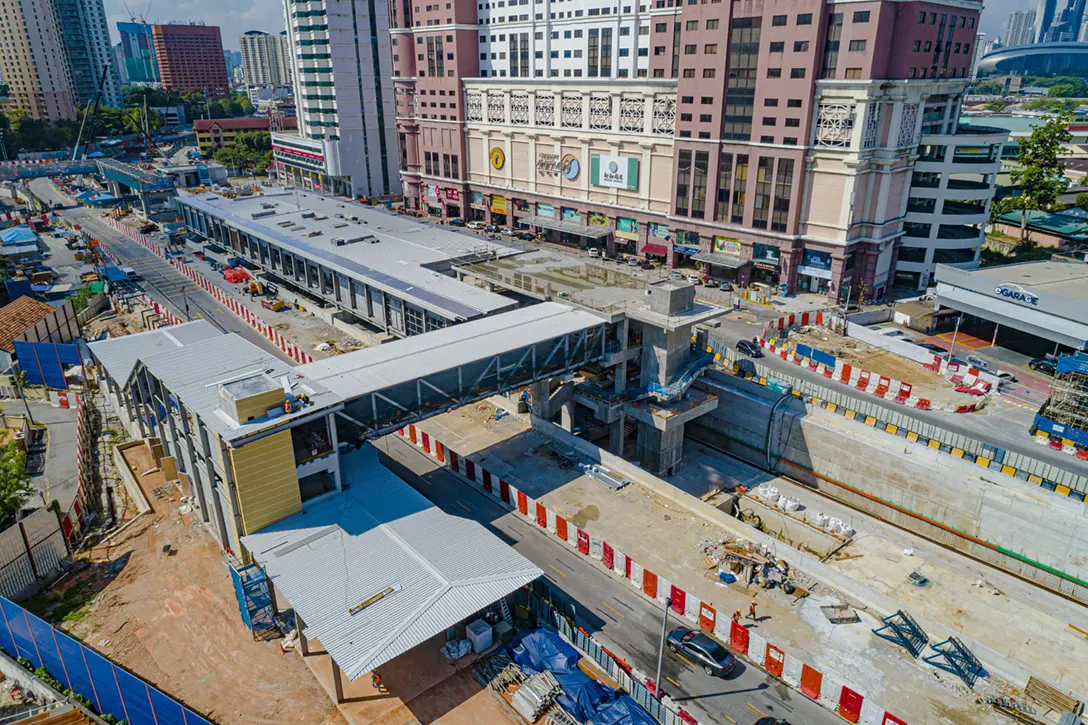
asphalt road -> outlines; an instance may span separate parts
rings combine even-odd
[[[393,470],[422,494],[449,514],[479,521],[537,565],[551,584],[575,600],[573,617],[603,644],[647,673],[655,673],[662,625],[662,610],[589,561],[469,485],[397,436],[387,436],[375,444],[390,457]],[[750,725],[766,715],[783,718],[795,725],[830,725],[842,722],[838,717],[767,674],[739,659],[734,673],[723,679],[709,676],[700,669],[666,651],[663,672],[665,691],[702,723]],[[671,616],[669,630],[681,623]]]
[[[103,222],[98,211],[81,207],[68,207],[60,209],[60,216],[70,222],[77,223],[106,243],[109,248],[121,261],[123,265],[133,267],[140,277],[136,284],[154,300],[165,305],[182,319],[190,320],[203,318],[225,333],[237,333],[267,351],[289,362],[294,362],[275,346],[164,260]],[[64,199],[54,192],[47,178],[31,181],[31,189],[45,201],[66,203]]]
[[[1028,405],[1002,399],[992,402],[984,414],[958,414],[913,410],[860,393],[854,389],[774,356],[765,356],[757,362],[790,377],[798,377],[813,383],[837,389],[844,393],[886,409],[956,433],[978,439],[999,447],[1050,463],[1063,469],[1088,475],[1088,464],[1073,457],[1036,444],[1027,431],[1035,412]],[[764,324],[722,319],[722,325],[713,331],[713,336],[724,341],[731,347],[741,339],[751,339],[762,330]],[[780,313],[748,305],[745,310],[754,312],[760,320],[778,319]]]

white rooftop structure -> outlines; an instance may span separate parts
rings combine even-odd
[[[323,385],[346,400],[470,363],[531,346],[542,341],[602,326],[603,320],[594,314],[554,302],[545,302],[454,326],[305,364],[297,368],[299,372]]]
[[[187,345],[223,336],[221,332],[205,320],[196,320],[191,322],[141,333],[106,339],[90,343],[89,347],[94,355],[114,380],[121,385],[125,383],[139,360],[163,352],[175,352]]]
[[[354,679],[433,637],[542,575],[542,571],[476,522],[448,515],[379,463],[376,449],[369,444],[341,456],[341,470],[349,489],[303,512],[243,538],[242,542],[304,622],[304,636],[318,639],[349,679]]]
[[[409,301],[449,319],[466,320],[514,307],[515,300],[469,285],[443,273],[455,262],[486,257],[502,257],[520,253],[516,248],[467,233],[363,205],[302,190],[268,191],[259,196],[228,198],[212,193],[184,196],[178,201],[294,254]]]

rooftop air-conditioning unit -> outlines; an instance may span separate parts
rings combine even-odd
[[[304,218],[314,218],[316,215],[316,213],[312,211],[305,211],[300,215]]]
[[[346,239],[342,238],[333,238],[331,241],[334,246],[344,246],[348,243]]]

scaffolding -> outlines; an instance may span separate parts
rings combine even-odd
[[[1057,434],[1082,446],[1088,445],[1088,353],[1077,352],[1059,358],[1051,389],[1050,397],[1041,410],[1037,420],[1041,418],[1050,424],[1036,425],[1038,429]]]

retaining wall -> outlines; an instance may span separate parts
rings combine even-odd
[[[782,396],[766,388],[714,369],[704,374],[702,385],[717,392],[722,403],[710,414],[688,424],[692,436],[762,468],[785,475],[849,505],[1088,604],[1088,503],[1057,495],[1013,477],[995,473],[979,465],[908,438],[890,437],[862,421],[850,422],[802,399]],[[779,406],[771,419],[772,407],[781,399]]]

